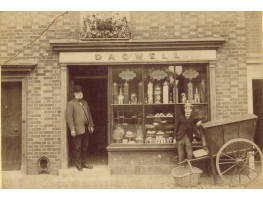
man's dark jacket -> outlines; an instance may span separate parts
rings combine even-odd
[[[68,102],[66,109],[66,120],[69,127],[71,131],[75,131],[77,135],[83,134],[88,131],[87,128],[89,129],[92,127],[94,127],[94,125],[90,111],[88,104],[85,100],[78,100],[74,98],[74,99]]]
[[[187,119],[185,116],[186,115],[182,115],[176,120],[175,127],[175,131],[174,129],[175,136],[177,141],[181,139],[182,139],[185,134],[188,134],[191,142],[193,139],[193,128],[195,124],[196,124],[198,120],[193,117],[193,115],[189,115],[191,116]]]

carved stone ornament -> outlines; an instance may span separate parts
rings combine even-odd
[[[191,69],[187,69],[189,70],[185,70],[183,73],[183,75],[186,79],[187,78],[191,80],[194,78],[195,78],[200,74],[195,70]]]
[[[123,79],[124,80],[128,81],[133,79],[137,76],[136,75],[133,71],[127,70],[123,71],[119,74],[119,77]]]
[[[166,72],[159,70],[155,70],[157,71],[153,71],[150,75],[153,79],[157,80],[161,80],[167,77],[168,76]]]
[[[81,28],[80,33],[80,40],[101,39],[130,39],[131,37],[130,24],[130,12],[126,12],[122,11],[123,12],[113,11],[91,11],[87,12],[80,12],[80,24]]]

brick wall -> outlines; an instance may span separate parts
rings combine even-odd
[[[131,27],[133,40],[154,40],[177,39],[206,38],[217,38],[222,37],[226,39],[226,43],[218,50],[216,66],[216,84],[217,118],[221,118],[239,115],[247,112],[247,106],[246,57],[247,53],[254,53],[261,52],[261,46],[262,38],[259,34],[261,27],[261,12],[131,12]],[[61,131],[60,127],[61,123],[60,117],[62,113],[60,109],[60,98],[61,90],[60,69],[58,63],[58,54],[53,52],[49,44],[50,39],[79,39],[79,12],[70,12],[58,20],[43,36],[19,56],[16,60],[37,59],[39,63],[35,69],[27,77],[28,84],[27,119],[27,155],[28,173],[36,173],[36,164],[39,158],[43,155],[47,156],[51,161],[51,170],[53,174],[57,173],[60,166],[60,137]],[[41,33],[54,18],[64,12],[0,12],[0,58],[1,62],[13,56],[24,46]]]
[[[261,52],[261,36],[258,31],[261,31],[261,12],[133,12],[131,17],[132,23],[132,38],[136,40],[146,39],[144,40],[173,39],[209,38],[215,38],[220,37],[226,39],[226,43],[217,51],[216,74],[216,94],[217,118],[222,118],[232,116],[236,116],[247,112],[247,103],[246,64],[246,57],[247,51],[252,52]]]
[[[245,23],[246,23],[246,38],[247,44],[246,42],[247,52],[249,54],[253,53],[257,54],[262,52],[262,12],[246,12],[245,15],[246,19]]]
[[[50,39],[66,38],[70,39],[78,36],[78,12],[71,12],[62,18],[56,23],[37,41],[20,55],[17,60],[37,59],[39,63],[34,70],[27,77],[28,88],[27,93],[27,170],[29,174],[37,173],[37,165],[38,159],[42,156],[47,156],[50,160],[51,173],[55,175],[60,167],[61,131],[61,122],[60,118],[61,114],[60,104],[61,100],[61,87],[60,68],[58,64],[58,55],[52,51],[49,42]],[[54,18],[64,12],[0,12],[0,57],[2,61],[13,56],[22,48],[41,33],[52,21]]]

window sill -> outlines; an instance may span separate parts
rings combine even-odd
[[[161,150],[166,151],[173,150],[177,149],[177,145],[175,144],[111,144],[107,147],[107,151],[109,152],[126,151],[152,151]],[[193,149],[198,149],[202,148],[202,145],[200,144],[194,144],[192,145]]]

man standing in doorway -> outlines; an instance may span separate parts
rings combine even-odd
[[[93,167],[87,163],[87,155],[89,138],[89,134],[92,134],[94,131],[94,125],[88,104],[85,100],[81,99],[83,98],[83,94],[82,89],[79,85],[75,85],[77,86],[74,86],[73,91],[75,98],[72,100],[68,102],[66,109],[66,120],[68,125],[71,132],[73,149],[73,155],[76,167],[79,171],[83,171],[83,167],[85,168],[92,169]]]

